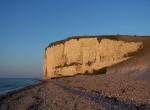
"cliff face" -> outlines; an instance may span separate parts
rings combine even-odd
[[[130,58],[132,53],[136,52],[141,48],[143,47],[143,43],[139,41],[132,41],[118,40],[105,38],[91,37],[87,37],[83,38],[79,38],[73,39],[73,38],[49,45],[45,50],[44,65],[44,79],[46,79],[54,77],[68,76],[78,74],[93,73],[93,71],[101,69],[101,68],[110,66],[121,62],[126,60]]]

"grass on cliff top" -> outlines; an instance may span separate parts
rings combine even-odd
[[[146,36],[142,36],[130,35],[121,35],[117,34],[115,35],[89,35],[75,36],[69,37],[65,39],[50,43],[46,48],[50,47],[51,46],[58,45],[56,44],[64,43],[64,42],[69,40],[72,39],[77,39],[78,40],[82,38],[97,38],[99,40],[103,39],[101,38],[106,38],[114,40],[123,40],[128,41],[129,38],[141,38]]]

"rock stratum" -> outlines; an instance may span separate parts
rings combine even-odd
[[[136,37],[122,36],[124,37],[94,36],[86,36],[84,37],[76,37],[68,38],[64,40],[52,43],[45,49],[44,58],[44,79],[47,79],[57,77],[70,76],[78,74],[84,74],[88,73],[92,74],[93,73],[98,72],[103,68],[109,67],[129,59],[133,57],[135,53],[138,53],[144,46],[142,39],[142,38],[137,39]]]

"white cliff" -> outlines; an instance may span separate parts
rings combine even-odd
[[[142,49],[143,43],[141,42],[129,42],[121,40],[110,39],[106,38],[90,37],[87,37],[83,38],[78,38],[74,39],[74,38],[66,40],[63,41],[49,46],[45,49],[44,66],[44,79],[52,78],[55,77],[68,76],[78,74],[83,74],[87,73],[87,72],[92,74],[94,70],[98,70],[104,67],[107,67],[118,63],[128,59],[130,58],[130,53],[137,52],[141,47]]]

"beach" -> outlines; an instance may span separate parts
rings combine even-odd
[[[148,82],[141,80],[134,80],[125,76],[121,76],[115,77],[111,75],[107,75],[103,74],[105,75],[78,75],[71,77],[56,78],[41,82],[35,85],[29,86],[19,90],[14,91],[0,97],[0,110],[84,110],[82,109],[91,110],[130,110],[128,109],[137,110],[149,110],[150,108],[150,97],[149,86]]]

